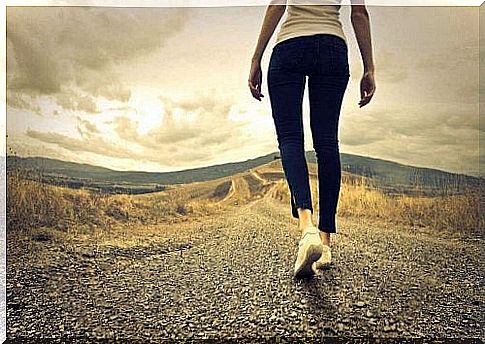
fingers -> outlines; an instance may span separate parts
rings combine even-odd
[[[370,92],[366,90],[364,90],[365,94],[362,96],[360,101],[359,102],[359,107],[362,107],[368,104],[371,100],[374,94],[375,89],[372,89]]]
[[[366,72],[362,78],[360,85],[360,96],[361,98],[359,102],[359,107],[362,107],[368,104],[371,100],[375,92],[376,86],[374,79],[373,74],[367,74]]]
[[[360,94],[361,101],[366,95],[366,92],[365,87],[362,83],[361,81]]]
[[[261,101],[262,94],[261,93],[258,87],[251,83],[249,85],[252,96],[256,99],[260,101]]]
[[[359,107],[362,107],[368,104],[371,100],[375,92],[376,86],[375,88],[375,83],[371,82],[367,82],[364,78],[361,83],[360,91],[361,95],[361,98],[359,102]]]
[[[261,93],[262,79],[262,73],[261,69],[259,65],[257,66],[252,65],[251,68],[249,75],[248,81],[248,85],[250,89],[252,96],[256,99],[260,101],[265,96]]]
[[[252,95],[255,99],[261,101],[261,98],[265,96],[261,93],[261,85],[260,83],[256,84],[251,80],[250,79],[248,84]]]
[[[372,98],[372,95],[368,94],[367,94],[360,100],[359,105],[359,107],[362,107],[368,104]]]

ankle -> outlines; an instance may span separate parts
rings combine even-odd
[[[301,224],[299,225],[299,229],[302,234],[306,232],[305,231],[309,229],[313,229],[317,227],[311,223],[307,223],[309,224]]]
[[[298,208],[299,220],[299,227],[301,231],[303,231],[309,227],[315,227],[312,220],[312,213],[310,209],[302,208]]]
[[[330,233],[325,232],[321,231],[320,232],[320,237],[323,244],[329,246],[330,248],[331,244],[331,240]]]

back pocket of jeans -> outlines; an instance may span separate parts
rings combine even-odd
[[[302,41],[297,38],[291,38],[284,41],[278,43],[273,49],[271,63],[271,68],[293,68],[298,67],[301,63],[303,59],[304,54]]]
[[[344,75],[350,76],[350,69],[348,57],[348,49],[345,43],[334,43],[332,46],[332,68],[333,74]]]

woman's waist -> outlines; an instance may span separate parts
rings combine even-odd
[[[347,40],[344,31],[332,28],[330,29],[321,27],[315,30],[308,29],[300,31],[286,31],[288,32],[280,31],[278,34],[275,42],[275,46],[282,43],[286,42],[297,41],[312,41],[317,40],[324,41],[330,44],[334,44],[347,45]]]

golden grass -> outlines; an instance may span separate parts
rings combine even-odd
[[[187,220],[188,215],[206,215],[214,212],[220,207],[209,199],[197,198],[198,192],[194,191],[194,195],[190,192],[183,193],[178,191],[174,194],[159,192],[147,195],[109,195],[86,189],[73,189],[41,183],[41,173],[26,178],[23,171],[17,170],[7,172],[7,229],[12,230],[28,230],[44,227],[61,230],[65,232],[91,230],[95,229],[108,230],[121,224],[132,223],[145,224],[170,223]]]
[[[132,224],[144,224],[171,223],[179,221],[187,221],[193,218],[213,214],[226,208],[231,202],[222,204],[218,202],[223,195],[218,195],[217,191],[229,178],[201,183],[193,183],[173,188],[166,191],[140,195],[107,195],[84,189],[72,189],[40,183],[40,174],[33,180],[26,179],[22,172],[18,170],[7,172],[7,229],[12,230],[27,230],[44,227],[56,229],[66,232],[75,231],[110,230],[114,226]],[[388,195],[371,185],[367,179],[344,176],[341,188],[338,209],[339,216],[352,216],[383,219],[414,226],[426,226],[441,230],[464,231],[477,231],[482,228],[484,217],[480,212],[480,190],[467,190],[458,195],[451,194],[431,197],[402,195]],[[285,203],[289,202],[289,194],[286,180],[281,179],[276,182],[259,186],[271,197]],[[244,178],[235,177],[238,192],[233,200],[250,201],[246,196],[250,194],[249,185],[244,184]],[[311,181],[315,209],[318,209],[317,184],[316,178],[312,176]],[[252,185],[253,190],[258,185]]]
[[[413,226],[425,226],[440,230],[465,231],[477,231],[482,227],[485,217],[480,212],[480,191],[475,189],[462,190],[461,194],[454,194],[443,189],[443,194],[439,196],[413,196],[401,194],[397,195],[386,195],[382,191],[371,186],[367,182],[364,181],[350,184],[342,183],[338,209],[339,216],[347,216],[378,217]],[[420,187],[415,188],[419,191]]]
[[[462,190],[461,194],[454,194],[443,189],[441,196],[411,196],[402,194],[394,195],[388,195],[371,184],[367,178],[344,178],[341,186],[338,207],[338,216],[349,216],[386,219],[396,223],[420,227],[428,227],[439,230],[464,231],[478,231],[482,228],[485,221],[485,217],[480,211],[480,191],[476,189]],[[271,191],[270,196],[284,203],[290,203],[289,189],[285,180],[281,179]],[[318,209],[318,183],[315,178],[311,178],[312,198],[314,209]],[[420,186],[416,186],[416,191],[420,191]]]
[[[69,232],[73,227],[86,226],[110,226],[108,220],[102,213],[107,203],[107,199],[102,195],[93,194],[85,190],[72,190],[40,183],[37,179],[39,174],[32,180],[24,178],[24,173],[19,170],[7,173],[7,228],[21,230],[42,227],[52,227]]]

